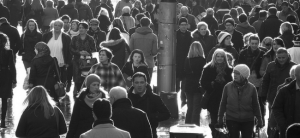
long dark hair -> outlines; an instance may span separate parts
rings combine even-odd
[[[24,34],[25,33],[28,31],[29,32],[30,31],[28,25],[29,27],[29,23],[32,22],[35,24],[35,30],[34,28],[33,32],[40,32],[40,30],[36,28],[38,28],[38,26],[37,22],[33,19],[29,19],[26,23]]]
[[[121,39],[120,32],[120,30],[118,28],[114,27],[110,32],[110,34],[108,40],[116,40]]]
[[[128,33],[125,29],[123,22],[120,18],[115,18],[112,22],[112,27],[115,27],[119,29],[121,31],[119,32],[126,33],[128,34]]]
[[[146,66],[147,64],[145,61],[145,57],[143,51],[139,49],[136,49],[132,51],[129,56],[128,61],[129,62],[133,63],[133,57],[135,53],[142,55],[141,56],[141,63],[145,64]]]

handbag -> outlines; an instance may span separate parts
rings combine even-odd
[[[96,62],[98,62],[96,58],[92,58],[91,56],[83,56],[83,58],[80,58],[79,61],[79,68],[82,72],[83,69],[83,71],[90,70],[90,68],[94,65],[98,63]]]
[[[65,86],[61,81],[60,76],[59,69],[58,71],[58,67],[57,63],[58,64],[56,59],[54,56],[53,60],[54,58],[55,69],[58,75],[58,77],[59,81],[54,85],[55,91],[55,92],[59,98],[64,97],[66,95]]]

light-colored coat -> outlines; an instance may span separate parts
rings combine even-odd
[[[90,130],[80,135],[80,138],[131,138],[129,132],[122,130],[116,127],[111,124],[100,124],[94,127]]]

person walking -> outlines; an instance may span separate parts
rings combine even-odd
[[[56,20],[58,17],[58,12],[56,8],[54,8],[54,4],[52,0],[47,0],[46,5],[46,6],[43,10],[42,23],[43,21],[42,32],[44,33],[49,32],[50,26],[49,26],[51,21]]]

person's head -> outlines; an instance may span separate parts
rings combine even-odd
[[[243,82],[249,78],[250,74],[250,70],[248,66],[244,64],[239,64],[235,66],[233,70],[234,78],[233,76],[234,81],[239,82]]]
[[[184,6],[182,6],[180,10],[180,12],[182,16],[186,16],[188,13],[189,12],[188,7]]]
[[[230,18],[229,18],[225,20],[224,24],[226,28],[225,30],[228,32],[233,32],[235,28],[235,23],[234,19]]]
[[[54,22],[54,32],[61,32],[63,28],[63,24],[64,24],[62,20],[60,19],[56,19]]]
[[[245,12],[242,7],[237,6],[239,7],[235,8],[237,9],[239,15],[240,15],[244,13],[245,15]]]
[[[249,46],[250,46],[252,50],[254,50],[258,49],[260,42],[260,40],[257,34],[252,34],[249,38]]]
[[[295,78],[299,83],[300,79],[300,66],[299,63],[295,69]]]
[[[63,21],[64,25],[64,29],[69,30],[70,26],[71,17],[70,19],[69,15],[66,14],[62,16],[61,19]]]
[[[9,23],[6,17],[1,17],[0,20],[0,26],[4,23]]]
[[[221,64],[225,63],[228,67],[229,66],[228,61],[226,54],[226,52],[222,49],[218,48],[218,50],[217,48],[213,54],[212,59],[210,62],[212,66],[216,66],[216,64]]]
[[[95,31],[96,30],[98,29],[99,23],[100,23],[98,19],[94,18],[92,19],[91,19],[89,23],[90,23],[90,25],[91,29]]]
[[[280,48],[276,51],[276,58],[278,61],[280,65],[284,65],[288,60],[289,58],[289,54],[287,50],[285,50],[287,49],[282,47]]]
[[[282,11],[287,12],[289,8],[289,3],[285,1],[281,4],[281,7]]]
[[[206,10],[206,14],[212,16],[214,16],[214,12],[213,8],[209,8]]]
[[[128,98],[128,95],[126,89],[122,87],[118,86],[111,88],[109,94],[109,99],[111,104],[113,105],[115,101],[120,100],[118,99]]]
[[[260,3],[260,7],[261,7],[265,9],[268,7],[268,1],[266,0],[262,0]]]
[[[204,51],[202,46],[200,42],[199,41],[195,41],[191,44],[188,54],[187,58],[188,56],[188,58],[201,57],[205,58]]]
[[[263,47],[264,47],[269,50],[272,49],[273,41],[274,40],[270,37],[266,37],[262,40],[261,45]]]
[[[79,31],[79,24],[80,22],[76,19],[74,20],[72,20],[71,23],[71,30],[75,32]]]
[[[130,11],[130,7],[129,6],[125,6],[124,8],[123,6],[122,13],[123,14],[128,13],[129,15]]]
[[[150,27],[151,22],[149,18],[147,17],[143,17],[142,19],[141,17],[140,23],[142,27]]]
[[[85,84],[87,88],[88,88],[91,93],[97,93],[95,92],[99,91],[99,89],[101,85],[101,80],[99,76],[95,74],[92,74],[88,75],[85,79]]]
[[[189,26],[187,18],[183,17],[182,16],[179,20],[178,25],[179,23],[179,29],[183,32],[185,32],[188,28],[188,24]]]
[[[120,32],[125,33],[126,33],[126,32],[123,22],[120,18],[115,18],[112,22],[112,27],[117,28],[118,28]]]
[[[277,11],[276,7],[270,7],[268,10],[268,14],[271,15],[276,15]]]
[[[111,63],[111,61],[114,55],[113,55],[111,50],[107,48],[102,48],[99,52],[99,57],[100,63],[105,64]]]
[[[1,32],[0,33],[0,49],[4,49],[7,44],[9,44],[9,40],[7,36],[7,35]]]
[[[38,26],[37,22],[33,19],[29,19],[26,24],[26,31],[30,31],[31,32],[35,31],[39,32]]]
[[[236,8],[232,8],[229,13],[232,17],[237,18],[238,16],[238,12]]]
[[[197,24],[197,29],[200,34],[200,35],[205,36],[208,32],[208,35],[211,35],[211,33],[208,27],[207,23],[206,23],[202,21]]]
[[[104,15],[105,16],[110,20],[110,18],[108,12],[106,8],[101,8],[99,12],[98,19],[100,15]]]
[[[295,70],[297,66],[298,65],[294,65],[293,67],[292,65],[292,69],[291,67],[289,74],[291,79],[292,78],[294,81],[295,77]]]
[[[250,32],[250,33],[245,34],[243,37],[244,46],[249,46],[249,38],[253,33]]]
[[[140,64],[141,63],[147,65],[146,60],[145,62],[145,57],[143,51],[139,49],[134,49],[136,50],[133,50],[129,56],[129,57],[128,61],[133,63],[137,63]]]
[[[267,11],[265,10],[260,10],[259,14],[259,18],[263,19],[267,18]]]
[[[238,16],[238,20],[242,23],[247,22],[248,19],[246,14],[243,13]]]
[[[286,32],[294,33],[294,31],[292,26],[289,22],[285,22],[281,24],[280,29],[280,34],[282,34]]]
[[[108,39],[111,40],[117,40],[121,39],[121,37],[120,33],[121,33],[119,29],[115,27],[111,30],[111,31]]]
[[[181,3],[177,3],[176,11],[176,15],[178,15],[181,11],[182,6],[185,6]]]
[[[141,8],[142,6],[142,5],[141,1],[137,0],[136,0],[134,4],[134,7],[137,8]]]
[[[298,1],[294,1],[293,3],[293,7],[296,11],[299,7],[299,2]]]
[[[35,46],[35,51],[37,54],[50,55],[50,50],[46,43],[44,42],[38,42]]]
[[[53,115],[54,111],[55,102],[52,99],[49,95],[47,91],[43,86],[39,85],[34,87],[29,91],[29,92],[23,103],[25,106],[26,104],[26,108],[35,108],[37,111],[38,107],[42,107],[38,109],[42,109],[44,113],[44,117],[47,119],[51,117]]]
[[[135,17],[135,21],[136,25],[139,25],[140,24],[140,20],[144,17],[146,17],[145,14],[141,13],[137,14]]]
[[[89,26],[87,22],[83,21],[79,23],[79,34],[82,35],[86,35],[89,28]]]
[[[46,3],[46,7],[49,8],[53,8],[54,4],[52,0],[47,0]]]
[[[285,138],[299,138],[300,136],[300,123],[295,123],[291,125],[287,128]],[[300,72],[298,72],[299,73],[300,75]],[[299,65],[298,66],[299,68]]]
[[[145,74],[141,72],[139,72],[135,73],[132,77],[132,81],[134,89],[134,92],[137,94],[143,94],[146,90],[147,83],[147,79]]]
[[[283,47],[285,47],[284,41],[280,38],[278,36],[276,39],[275,37],[273,43],[272,48],[275,53],[278,49],[278,48]]]
[[[192,0],[192,6],[196,6],[199,5],[197,0]]]
[[[232,65],[233,67],[235,59],[234,58],[231,53],[227,52],[226,51],[226,55],[228,63],[231,67]]]
[[[93,104],[93,110],[92,108],[94,120],[99,120],[106,121],[111,119],[112,113],[112,107],[110,103],[107,99],[102,99],[100,98],[96,100],[95,101]]]
[[[130,13],[131,17],[134,17],[141,12],[140,11],[138,8],[133,7]]]
[[[75,0],[68,0],[68,4],[71,4],[75,5]]]
[[[218,38],[218,41],[220,45],[224,45],[227,46],[232,45],[231,38],[232,38],[231,34],[230,34],[226,32],[222,32],[224,31],[220,32],[217,38]]]
[[[220,7],[218,8],[223,9],[230,9],[231,8],[229,4],[226,0],[223,0],[221,3]]]
[[[300,44],[300,35],[298,34],[294,36],[293,41],[293,42],[295,46],[299,46]]]

